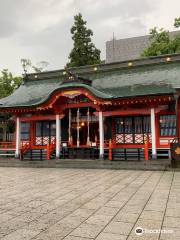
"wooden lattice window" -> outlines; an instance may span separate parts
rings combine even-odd
[[[46,145],[50,143],[55,139],[56,133],[56,125],[55,121],[41,121],[36,123],[36,145]]]
[[[175,136],[176,134],[176,115],[161,115],[159,116],[160,132],[160,136]]]
[[[129,117],[119,117],[115,118],[116,142],[119,143],[128,143],[132,144],[133,143],[140,144],[144,143],[145,136],[149,135],[151,131],[150,122],[150,117],[148,116],[133,116]]]
[[[22,122],[21,125],[21,140],[29,140],[30,134],[30,123],[28,122]]]

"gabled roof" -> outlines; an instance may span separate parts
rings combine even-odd
[[[125,98],[137,96],[157,95],[168,94],[173,94],[177,88],[180,88],[180,54],[171,55],[144,59],[139,59],[129,62],[128,61],[110,64],[103,64],[70,69],[71,73],[74,73],[79,76],[79,81],[74,80],[70,81],[65,81],[68,77],[67,73],[63,70],[45,72],[38,74],[29,74],[22,85],[10,96],[0,100],[0,108],[13,107],[27,107],[36,106],[46,102],[53,93],[57,91],[61,91],[65,89],[83,88],[91,92],[95,97],[103,99],[110,99]],[[92,80],[87,82],[89,83],[92,81],[91,86],[84,81],[85,79]]]

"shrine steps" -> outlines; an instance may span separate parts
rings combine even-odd
[[[138,161],[115,161],[103,160],[95,159],[97,160],[83,159],[57,159],[59,160],[54,159],[50,160],[40,161],[29,160],[23,161],[16,159],[8,159],[2,158],[4,159],[0,159],[0,167],[20,167],[51,168],[59,168],[90,169],[114,169],[137,170],[173,170],[170,166],[170,161],[168,160],[154,160],[144,161],[146,160]]]
[[[87,160],[81,159],[59,159],[61,160],[56,160],[56,165],[57,167],[76,168],[81,168],[100,169],[118,169],[140,170],[167,170],[169,167],[170,163],[169,159],[168,161],[164,160],[158,161],[148,161],[142,160],[144,161],[131,160],[129,161],[125,160],[121,161],[116,160],[112,161],[106,160],[91,160],[85,159]]]
[[[43,161],[45,160],[46,162],[47,156],[47,151],[44,149],[30,149],[32,150],[28,150],[23,156],[23,159],[21,160],[30,161]],[[51,158],[54,158],[55,157],[54,152],[51,156]]]
[[[125,149],[127,148],[122,149],[124,148],[116,148],[114,149],[113,150],[113,160],[119,160],[123,161],[130,160],[134,160],[138,161],[139,160],[143,160],[144,158],[144,149],[137,148]],[[109,151],[106,153],[108,156]]]
[[[6,148],[8,149],[0,149],[0,158],[3,157],[7,158],[8,157],[15,157],[15,149],[8,148],[10,149]]]

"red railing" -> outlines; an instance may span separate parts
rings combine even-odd
[[[20,159],[23,159],[24,154],[29,150],[30,150],[30,142],[28,141],[22,141],[21,144],[20,155]]]
[[[54,151],[56,146],[55,140],[50,143],[46,145],[48,146],[46,147],[47,151],[47,160],[50,160],[51,156],[51,155]]]
[[[149,160],[149,147],[150,143],[149,142],[149,138],[147,135],[144,140],[144,156],[146,161]],[[106,147],[107,145],[109,149],[109,152],[108,157],[111,162],[113,159],[113,149],[115,148],[119,148],[119,146],[115,146],[113,145],[113,141],[111,140],[110,139],[108,143],[105,143]],[[142,148],[142,146],[139,147]]]
[[[149,136],[145,137],[144,142],[144,156],[146,161],[150,160],[149,159],[149,141],[148,137]]]
[[[30,148],[30,142],[28,141],[22,141],[21,144],[21,150],[22,154],[25,154]]]
[[[112,140],[109,140],[109,156],[108,156],[110,161],[114,160],[113,159],[113,147]]]
[[[15,148],[15,142],[0,142],[0,150],[12,150],[10,149],[14,150]]]

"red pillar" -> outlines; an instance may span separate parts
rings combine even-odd
[[[178,96],[177,110],[177,119],[178,129],[177,127],[178,136],[176,137],[180,138],[180,120],[179,122],[180,116],[180,99]]]
[[[178,93],[174,96],[175,98],[175,105],[176,119],[176,135],[179,140],[180,136],[180,123],[179,119],[180,115],[180,112],[179,107],[180,109],[179,105],[180,107],[179,101],[179,97]]]
[[[109,160],[112,161],[113,160],[112,157],[112,142],[113,141],[109,140]]]
[[[150,149],[148,149],[149,143],[148,145],[148,140],[147,135],[144,141],[144,154],[146,162],[148,159],[149,161],[149,154],[148,150]]]
[[[160,144],[160,128],[159,117],[158,113],[155,113],[155,124],[156,138],[156,148],[158,148]]]
[[[33,146],[35,141],[35,123],[36,122],[32,121],[30,123],[30,142],[31,150]]]

